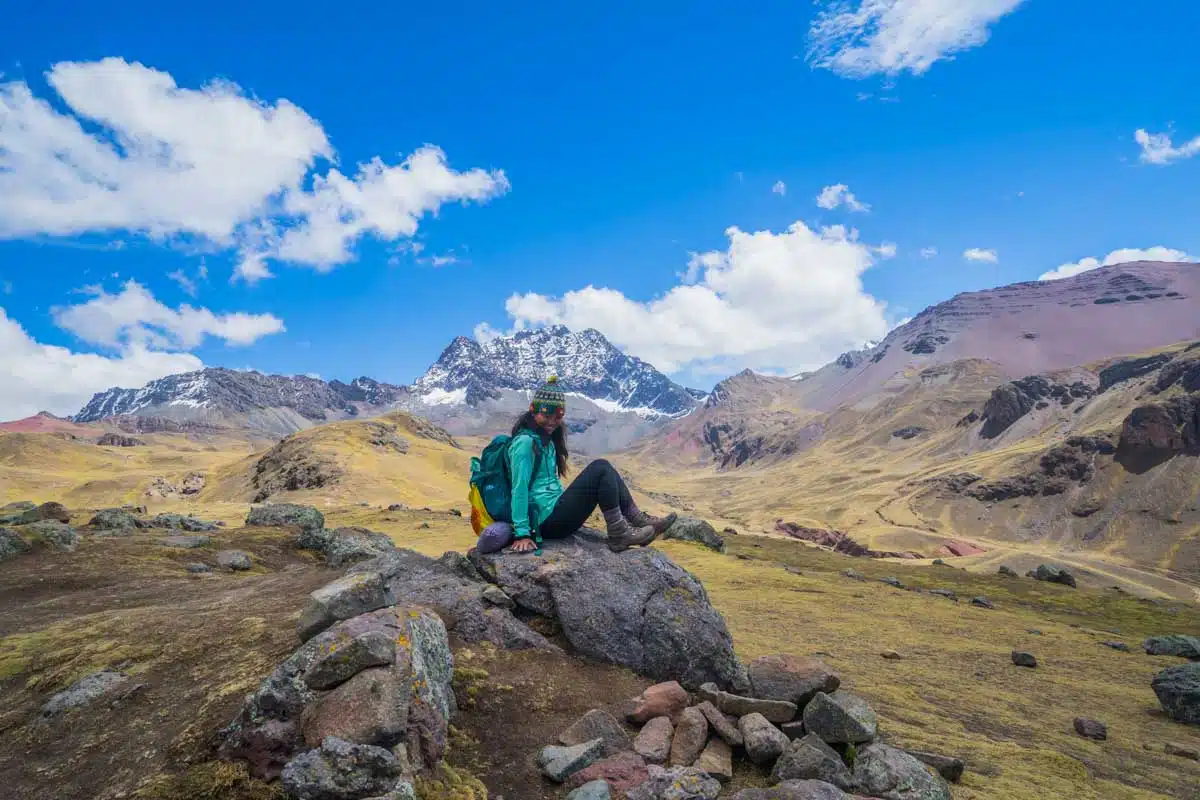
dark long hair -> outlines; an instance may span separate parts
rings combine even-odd
[[[566,438],[566,424],[560,424],[549,437],[555,447],[557,473],[561,477],[566,477],[568,470],[568,459],[569,453]],[[515,436],[520,430],[528,428],[541,438],[546,438],[545,431],[538,426],[533,411],[526,411],[517,420],[513,427],[511,434]]]

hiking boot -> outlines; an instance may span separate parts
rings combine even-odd
[[[649,526],[653,528],[656,535],[659,535],[666,531],[677,520],[677,514],[673,512],[662,518],[652,516],[634,506],[630,514],[627,518],[631,524],[636,527],[642,527]]]
[[[623,552],[633,546],[645,546],[651,543],[658,535],[652,526],[634,527],[627,521],[618,509],[603,512],[607,528],[607,542],[609,550],[615,553]]]

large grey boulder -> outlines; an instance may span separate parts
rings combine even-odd
[[[1075,577],[1068,570],[1045,564],[1041,564],[1034,570],[1027,572],[1027,576],[1040,581],[1056,583],[1068,586],[1075,589],[1077,584]]]
[[[829,694],[818,692],[805,708],[803,718],[806,730],[817,735],[827,743],[861,743],[873,740],[877,731],[877,716],[864,700],[846,691],[839,690]]]
[[[1200,660],[1200,637],[1178,634],[1146,638],[1142,645],[1147,655],[1165,655],[1186,658],[1190,660]]]
[[[396,785],[401,775],[401,765],[390,751],[381,747],[351,743],[335,737],[327,737],[318,748],[304,753],[291,760],[282,771],[282,783],[285,791],[291,800],[357,800],[387,793]]]
[[[855,761],[853,775],[860,792],[886,800],[951,800],[951,792],[946,781],[908,753],[881,743],[874,743],[859,749]]]
[[[172,529],[195,533],[212,532],[219,530],[219,526],[214,522],[202,520],[192,516],[175,513],[160,513],[154,517],[144,526],[148,527]]]
[[[773,764],[784,752],[791,742],[786,735],[759,713],[751,713],[739,719],[739,730],[742,735],[747,756],[754,764],[765,765]]]
[[[252,507],[245,521],[245,526],[280,527],[291,527],[298,528],[300,532],[297,543],[301,548],[322,549],[319,545],[325,541],[324,515],[314,507],[286,503],[284,504],[270,504]]]
[[[216,553],[216,559],[218,566],[233,571],[247,571],[253,568],[253,562],[252,558],[248,553],[238,550],[227,550]]]
[[[453,661],[445,628],[436,614],[423,608],[389,607],[341,621],[307,641],[273,671],[247,700],[237,718],[221,732],[220,756],[247,761],[252,775],[269,780],[279,775],[281,768],[307,746],[313,747],[330,735],[358,744],[386,746],[403,743],[414,767],[421,770],[439,762],[444,753],[454,704],[451,686]],[[391,651],[382,643],[385,638],[392,643]]]
[[[496,587],[484,580],[467,559],[453,553],[436,560],[407,549],[394,549],[379,557],[356,563],[348,569],[347,574],[375,573],[381,575],[388,595],[397,603],[433,608],[458,638],[468,643],[489,642],[506,649],[542,649],[558,651],[558,647],[517,619],[509,608],[495,605],[488,597],[496,593]]]
[[[30,550],[30,546],[28,542],[14,530],[7,528],[0,528],[0,562],[6,561]]]
[[[772,772],[772,779],[777,782],[792,780],[818,780],[833,784],[842,789],[849,790],[854,788],[854,779],[849,769],[843,762],[839,754],[813,732],[792,742],[777,761]]]
[[[697,543],[718,552],[725,553],[726,547],[723,537],[706,521],[689,517],[678,517],[662,534],[662,539],[675,539]]]
[[[745,669],[734,654],[731,637],[721,615],[712,607],[702,583],[655,548],[632,549],[619,554],[611,553],[600,534],[585,528],[568,539],[545,542],[543,556],[505,552],[490,554],[471,553],[471,561],[485,578],[501,587],[521,608],[556,620],[575,651],[587,657],[628,667],[638,673],[659,680],[676,679],[690,689],[710,681],[723,688],[745,691],[749,684]]]
[[[1158,673],[1152,680],[1152,688],[1168,716],[1177,721],[1194,725],[1200,725],[1200,661],[1170,667]]]

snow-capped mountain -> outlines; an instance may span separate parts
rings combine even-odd
[[[359,378],[348,384],[338,381],[326,382],[314,377],[273,375],[220,368],[209,368],[199,371],[169,376],[152,382],[139,389],[114,388],[98,394],[72,419],[76,422],[92,422],[119,415],[151,416],[232,423],[237,415],[256,415],[261,421],[251,427],[264,427],[263,411],[275,412],[271,427],[296,429],[308,423],[355,416],[361,412],[393,405],[407,393],[405,388],[378,382],[369,378]]]
[[[693,410],[705,393],[678,385],[647,363],[620,351],[595,329],[573,332],[561,325],[549,328],[522,332],[480,343],[462,336],[455,339],[431,368],[410,389],[428,405],[459,404],[477,405],[489,400],[498,400],[502,390],[530,391],[539,388],[550,375],[556,375],[564,392],[585,397],[603,410],[615,412],[629,411],[645,417],[675,417]]]

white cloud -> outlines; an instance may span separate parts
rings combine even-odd
[[[992,24],[1019,7],[1024,0],[825,0],[826,9],[819,13],[809,29],[808,61],[813,67],[828,69],[843,77],[863,78],[878,74],[893,76],[907,72],[920,77],[937,61],[953,59],[956,53],[980,46],[987,42]]]
[[[844,183],[826,186],[816,198],[817,205],[823,209],[832,210],[844,204],[853,212],[866,212],[870,210],[870,205],[860,202]]]
[[[429,258],[429,262],[432,266],[437,267],[456,264],[460,263],[460,259],[451,253],[446,255],[435,255]]]
[[[1138,129],[1135,134],[1135,139],[1141,148],[1140,160],[1148,164],[1165,165],[1173,161],[1192,157],[1200,153],[1200,135],[1178,147],[1174,146],[1170,134],[1162,133],[1152,134],[1143,129]]]
[[[993,249],[970,248],[963,252],[963,257],[967,260],[977,262],[982,262],[995,264],[999,262],[998,252]]]
[[[692,254],[685,280],[662,296],[645,303],[633,300],[614,289],[589,286],[555,298],[533,293],[509,297],[505,307],[516,330],[562,323],[573,329],[596,328],[624,350],[674,374],[688,368],[696,373],[728,372],[743,368],[794,373],[822,365],[843,352],[884,336],[888,328],[884,304],[864,291],[860,275],[875,262],[874,247],[857,242],[857,232],[837,225],[816,231],[797,221],[784,232],[727,230],[728,246],[725,250]],[[483,324],[476,329],[477,339],[495,335],[494,330]]]
[[[118,295],[99,290],[91,300],[81,304],[52,309],[56,324],[90,344],[112,348],[144,348],[156,350],[189,350],[199,346],[207,336],[221,339],[228,345],[248,345],[265,336],[284,331],[284,322],[270,314],[249,314],[240,312],[218,315],[205,308],[194,308],[185,304],[174,310],[157,301],[149,291],[135,281],[129,280]]]
[[[178,269],[170,273],[166,276],[179,285],[182,290],[191,297],[195,297],[197,293],[197,288],[194,281],[184,273],[182,269]]]
[[[323,173],[313,171],[317,163],[337,160],[322,125],[284,98],[271,105],[245,94],[234,84],[216,80],[199,89],[179,88],[171,75],[114,57],[93,62],[56,64],[45,77],[70,113],[60,112],[21,81],[0,84],[0,238],[132,232],[169,242],[180,238],[241,254],[238,276],[253,282],[270,276],[267,259],[327,270],[353,259],[352,245],[365,235],[391,242],[414,235],[421,219],[450,201],[485,201],[509,190],[503,171],[451,170],[441,149],[427,144],[393,167],[376,157],[358,166],[352,179],[333,166]]]
[[[872,247],[871,250],[880,256],[885,259],[890,259],[896,256],[898,249],[897,243],[885,242],[876,247]]]
[[[1187,262],[1199,262],[1200,258],[1192,256],[1182,251],[1160,246],[1144,249],[1125,248],[1112,251],[1102,260],[1092,257],[1084,258],[1077,262],[1064,264],[1051,271],[1041,274],[1038,279],[1042,281],[1055,280],[1070,277],[1105,266],[1140,261]]]
[[[0,370],[7,378],[0,382],[0,419],[22,418],[44,410],[60,415],[74,414],[96,393],[117,386],[141,386],[148,382],[168,375],[202,368],[201,360],[190,354],[154,352],[139,346],[130,347],[115,357],[72,352],[68,348],[39,344],[0,307]]]
[[[772,187],[772,192],[782,196],[786,195],[787,189],[786,185],[783,180],[778,180]]]
[[[920,256],[925,259],[932,259],[938,255],[938,248],[931,246],[923,247],[920,251]]]

